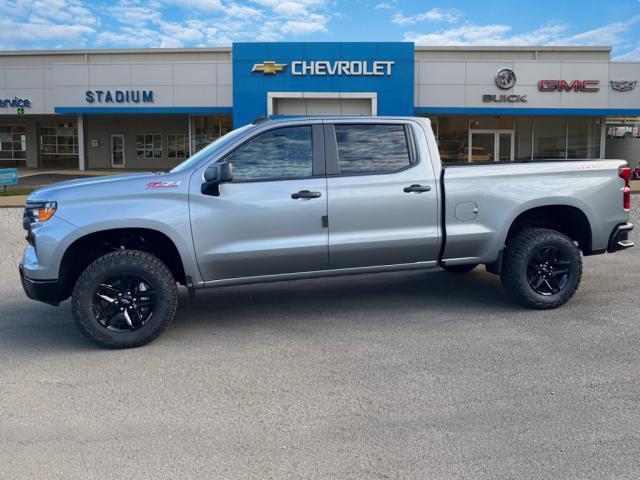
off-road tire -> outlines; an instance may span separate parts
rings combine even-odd
[[[479,264],[467,264],[463,265],[459,265],[443,266],[443,269],[448,272],[453,273],[467,273],[475,269],[478,265]]]
[[[174,277],[169,269],[161,260],[149,253],[137,250],[119,250],[107,254],[97,259],[86,268],[77,280],[72,293],[72,312],[76,325],[85,336],[102,347],[117,349],[138,347],[147,344],[159,336],[170,324],[174,318],[177,306],[177,286]],[[139,329],[128,332],[114,332],[105,328],[96,319],[91,308],[92,297],[98,284],[110,275],[116,275],[120,273],[142,274],[150,281],[157,295],[157,302],[153,316]]]
[[[582,272],[582,263],[581,252],[569,237],[557,231],[543,228],[526,228],[517,234],[507,242],[503,257],[501,280],[504,288],[511,297],[524,306],[535,309],[551,309],[559,307],[569,301],[575,293],[580,283]],[[542,247],[551,246],[561,249],[568,258],[570,263],[570,271],[567,283],[559,292],[547,296],[537,293],[529,284],[527,277],[527,267],[533,255]]]

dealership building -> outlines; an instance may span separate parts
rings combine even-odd
[[[0,52],[0,167],[99,169],[119,168],[163,170],[171,167],[231,130],[261,117],[312,115],[413,115],[430,117],[444,162],[515,161],[544,158],[623,158],[635,165],[640,157],[640,62],[612,62],[610,47],[425,47],[403,42],[386,43],[237,43],[227,48],[46,51]]]

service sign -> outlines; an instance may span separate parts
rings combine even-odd
[[[17,169],[0,169],[0,186],[4,186],[15,185],[18,183]]]

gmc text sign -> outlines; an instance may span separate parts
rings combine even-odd
[[[597,92],[600,90],[599,85],[599,80],[576,80],[569,82],[565,80],[540,80],[538,86],[539,91],[546,92],[564,91],[569,92]]]

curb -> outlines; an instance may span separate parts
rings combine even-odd
[[[15,196],[0,197],[0,208],[23,208],[27,200],[28,196],[26,195],[17,195]]]

